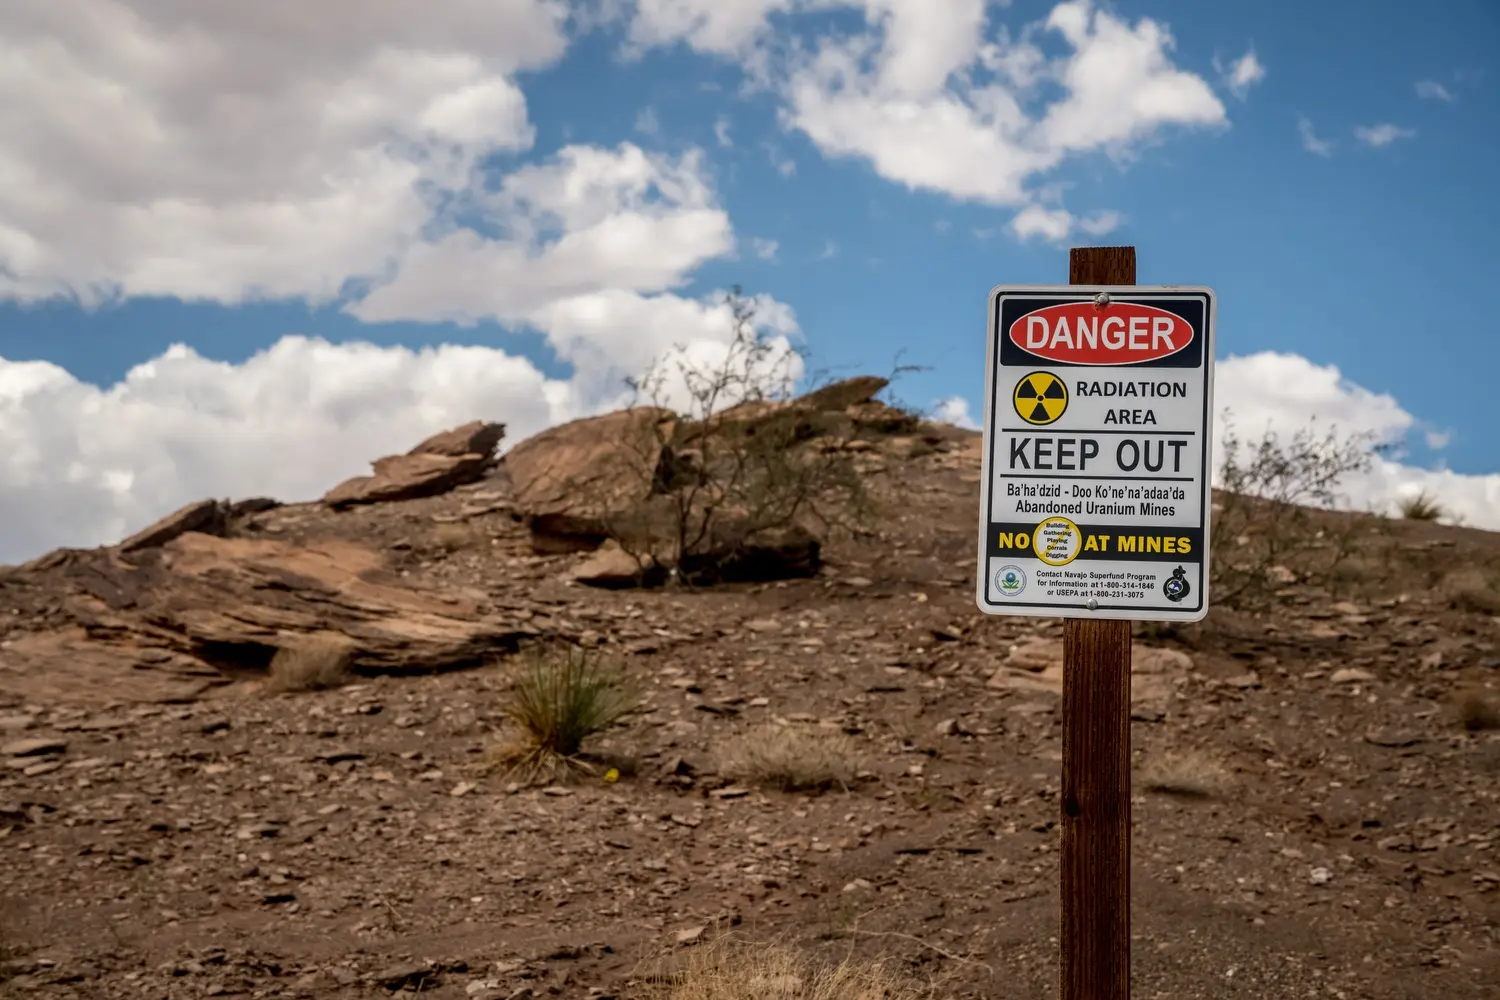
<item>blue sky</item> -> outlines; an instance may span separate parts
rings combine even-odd
[[[760,298],[772,332],[792,339],[815,370],[886,373],[897,360],[928,367],[899,381],[898,396],[956,418],[982,411],[985,294],[994,283],[1064,281],[1068,245],[1134,244],[1142,283],[1207,284],[1219,292],[1219,396],[1248,424],[1290,430],[1313,418],[1403,441],[1406,453],[1355,487],[1354,501],[1378,507],[1416,488],[1436,492],[1470,522],[1500,528],[1500,407],[1489,376],[1500,364],[1489,286],[1500,207],[1490,181],[1500,142],[1495,66],[1500,9],[1486,0],[1448,0],[1434,14],[1387,2],[1207,4],[1160,0],[1108,4],[907,0],[513,0],[489,5],[434,0],[422,14],[386,11],[298,20],[291,0],[173,20],[143,2],[91,0],[102,28],[22,0],[20,27],[0,48],[0,109],[13,124],[0,175],[0,562],[60,544],[98,544],[199,495],[312,496],[378,455],[475,416],[508,421],[512,438],[617,403],[620,379],[679,342],[710,354],[726,329],[714,295],[734,283]]]

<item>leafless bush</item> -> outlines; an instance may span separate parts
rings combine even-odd
[[[755,321],[755,306],[736,289],[726,298],[735,328],[722,360],[711,363],[691,359],[680,348],[669,363],[659,359],[641,378],[629,380],[637,408],[676,414],[674,418],[634,420],[631,439],[619,442],[643,499],[608,517],[607,533],[647,571],[672,574],[684,581],[713,580],[755,548],[808,531],[856,530],[868,521],[872,507],[852,452],[843,447],[855,432],[847,415],[791,405],[800,359],[765,335]]]
[[[1315,427],[1304,428],[1285,441],[1269,430],[1259,441],[1249,446],[1239,437],[1227,416],[1220,440],[1219,491],[1211,527],[1212,557],[1211,577],[1216,603],[1251,611],[1265,610],[1275,603],[1278,593],[1293,583],[1335,586],[1340,568],[1360,546],[1361,537],[1380,527],[1373,519],[1328,517],[1329,512],[1350,510],[1339,488],[1348,477],[1368,471],[1382,448],[1374,435],[1340,435],[1335,428],[1320,434]]]

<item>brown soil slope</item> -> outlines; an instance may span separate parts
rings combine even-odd
[[[862,451],[862,471],[884,512],[874,538],[828,541],[817,577],[706,589],[596,590],[571,579],[589,553],[537,554],[511,502],[504,465],[446,494],[332,510],[324,503],[225,510],[216,527],[138,551],[62,552],[0,575],[0,997],[371,997],[406,989],[434,997],[628,997],[641,962],[727,933],[788,939],[817,958],[891,955],[950,997],[1054,997],[1057,962],[1058,622],[986,619],[973,609],[978,436],[929,424]],[[1500,736],[1484,708],[1500,699],[1500,535],[1372,519],[1335,592],[1288,584],[1267,617],[1216,611],[1201,627],[1138,630],[1135,686],[1134,995],[1141,998],[1357,998],[1410,1000],[1500,997]],[[476,767],[495,738],[510,652],[552,637],[604,648],[647,686],[650,709],[601,744],[639,767],[617,781],[517,790]],[[733,738],[771,722],[841,731],[853,744],[857,775],[847,789],[797,795],[739,785],[718,772]],[[268,696],[261,681],[277,645],[298,634],[338,633],[358,643],[357,683],[326,692]]]

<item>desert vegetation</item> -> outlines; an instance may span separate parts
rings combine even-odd
[[[278,649],[269,663],[266,692],[274,694],[319,691],[335,688],[348,682],[357,648],[344,637],[336,635],[310,635],[296,640]]]
[[[1198,748],[1169,750],[1148,756],[1137,770],[1136,782],[1144,790],[1166,795],[1194,799],[1208,799],[1222,796],[1231,791],[1233,786],[1233,773],[1217,754]]]
[[[643,977],[632,996],[638,1000],[868,1000],[931,1000],[941,994],[889,960],[861,960],[850,957],[839,960],[816,960],[784,942],[753,942],[730,936],[684,951],[662,969]]]
[[[710,362],[690,357],[679,350],[655,361],[642,376],[627,381],[635,400],[627,411],[642,416],[626,422],[627,432],[620,441],[630,500],[609,510],[604,529],[640,567],[643,575],[661,575],[688,584],[755,572],[757,558],[768,551],[795,549],[809,539],[868,529],[875,515],[858,457],[871,446],[864,435],[914,429],[919,419],[906,410],[873,403],[865,414],[854,413],[884,382],[807,388],[800,376],[802,358],[758,327],[754,304],[735,290],[726,297],[734,331],[721,357]]]
[[[848,791],[855,781],[858,757],[856,746],[849,737],[835,729],[804,725],[781,725],[772,723],[744,733],[728,741],[720,753],[720,771],[732,779],[785,792],[817,792],[835,789]]]
[[[637,687],[617,668],[607,664],[599,651],[568,645],[550,649],[538,648],[527,657],[528,663],[518,670],[501,708],[507,729],[491,752],[489,763],[507,778],[526,784],[547,783],[602,772],[602,766],[585,756],[585,743],[641,709],[641,696]]]

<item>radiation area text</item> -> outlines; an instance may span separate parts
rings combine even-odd
[[[1046,562],[1056,566],[1065,561],[1052,553],[1064,551],[1073,553],[1067,561],[1083,560],[1176,561],[1198,561],[1203,550],[1203,530],[1198,527],[1152,527],[1064,522],[1070,535],[1076,530],[1076,535],[1063,541],[1066,549],[1060,549],[1051,523],[1058,518],[1041,522],[1017,523],[993,522],[988,526],[986,556],[1015,558],[1044,557]],[[1037,535],[1040,529],[1043,536],[1039,543]]]

